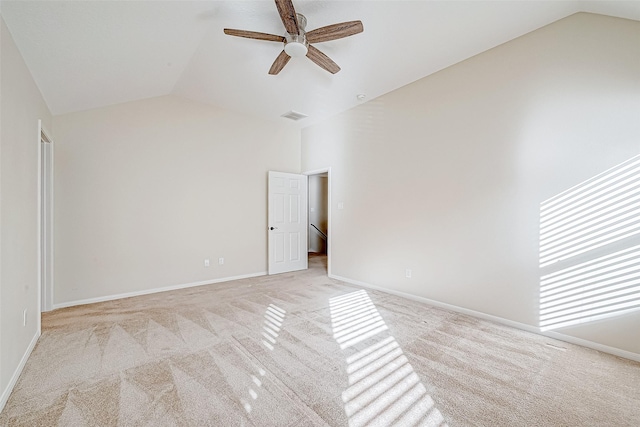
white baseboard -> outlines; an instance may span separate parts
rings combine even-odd
[[[329,274],[329,277],[338,280],[366,288],[377,290],[387,293],[446,309],[478,318],[491,321],[513,327],[522,330],[573,344],[578,345],[635,361],[640,362],[640,354],[608,346],[587,340],[566,335],[557,332],[547,331],[543,332],[537,327],[481,312],[445,303],[411,294],[373,285],[363,282],[336,275]]]
[[[2,392],[2,394],[0,397],[0,413],[4,408],[8,399],[20,376],[24,367],[40,336],[40,332],[41,331],[37,330],[29,345],[26,350],[21,359],[19,364],[13,374],[9,382],[6,387]]]
[[[551,331],[546,331],[542,332],[535,332],[541,335],[545,336],[573,344],[578,345],[614,355],[620,357],[635,361],[640,363],[640,354],[631,352],[613,347],[607,346],[599,343]]]
[[[144,295],[181,289],[218,283],[219,283],[256,277],[267,275],[267,272],[258,272],[249,274],[208,280],[204,281],[181,284],[139,291],[125,293],[72,301],[64,302],[53,305],[53,309],[63,308],[81,305],[90,304]]]

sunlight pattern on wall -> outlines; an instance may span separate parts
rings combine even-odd
[[[567,259],[636,234],[640,233],[640,155],[601,174],[542,203],[540,210],[540,266],[544,267],[560,260]]]
[[[540,279],[540,329],[546,330],[579,324],[617,315],[640,309],[640,246],[628,247],[640,238],[640,155],[629,160],[542,203],[540,209],[540,267],[547,271]]]
[[[630,249],[621,251],[544,276],[541,281],[540,312],[540,325],[543,330],[596,320],[630,311],[640,308],[640,245]]]
[[[346,414],[349,418],[349,426],[356,427],[371,425],[381,426],[396,425],[447,426],[443,418],[394,337],[384,332],[389,329],[365,290],[361,290],[330,299],[330,308],[334,337],[343,350],[351,351],[350,355],[346,357],[349,386],[342,394]],[[367,341],[367,345],[358,345]]]

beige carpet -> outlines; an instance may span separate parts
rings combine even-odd
[[[309,271],[237,281],[60,310],[45,315],[40,339],[0,417],[2,426],[363,426],[367,425],[488,426],[640,426],[640,364],[631,361],[378,292],[361,289],[327,278],[323,257],[312,257]]]

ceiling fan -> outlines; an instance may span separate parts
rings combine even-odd
[[[306,32],[305,28],[307,23],[306,17],[296,12],[291,0],[275,0],[276,6],[286,31],[284,36],[258,32],[224,28],[224,34],[253,39],[278,42],[284,43],[284,49],[278,56],[269,70],[269,74],[274,75],[278,74],[289,61],[293,57],[305,56],[322,68],[334,74],[340,71],[340,67],[326,55],[310,44],[317,43],[339,39],[363,32],[363,26],[361,21],[350,21],[330,25]]]

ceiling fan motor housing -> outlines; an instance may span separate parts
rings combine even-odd
[[[299,34],[291,34],[287,32],[285,34],[285,44],[284,51],[291,57],[298,57],[305,56],[308,51],[308,45],[305,28],[307,23],[306,17],[303,15],[298,13],[297,15]]]

